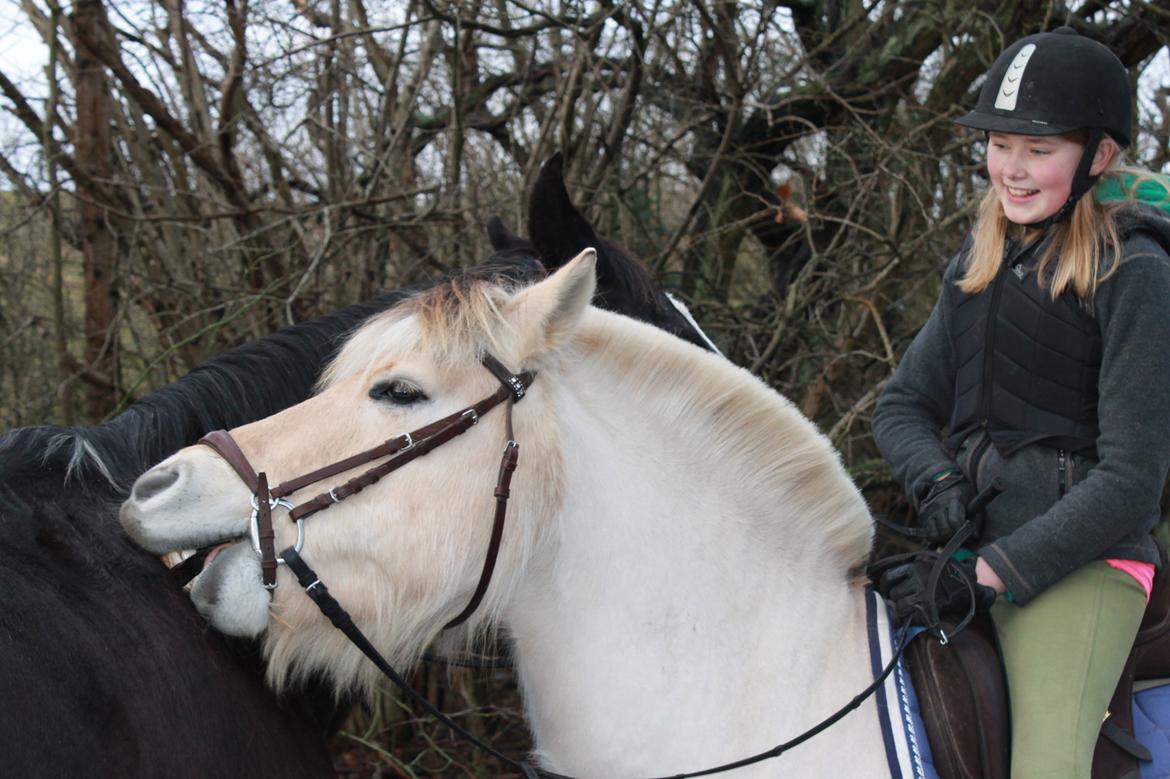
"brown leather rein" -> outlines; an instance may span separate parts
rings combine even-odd
[[[513,434],[511,409],[513,404],[522,399],[536,376],[533,372],[512,373],[491,355],[485,355],[481,362],[502,384],[496,392],[472,405],[413,431],[393,437],[376,446],[281,483],[270,489],[264,472],[255,469],[228,431],[218,430],[206,434],[198,443],[210,447],[232,467],[253,494],[250,527],[253,549],[260,555],[263,585],[270,590],[276,587],[276,570],[291,553],[299,555],[304,543],[304,520],[371,486],[402,466],[434,450],[475,426],[483,415],[506,401],[506,441],[495,489],[496,507],[490,540],[478,584],[466,607],[444,626],[449,629],[467,620],[479,605],[491,579],[502,538],[512,475],[517,465],[519,448]],[[355,468],[385,458],[389,458],[345,482],[295,506],[287,497],[306,487]],[[288,518],[297,524],[298,534],[296,544],[277,556],[271,510],[278,506],[288,509]]]

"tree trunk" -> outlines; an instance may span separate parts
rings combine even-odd
[[[84,383],[87,414],[91,421],[101,421],[117,406],[117,330],[115,322],[118,302],[117,271],[118,240],[111,223],[111,215],[103,204],[101,192],[78,181],[77,186],[80,220],[80,241],[83,259],[84,299],[84,363],[80,372]],[[100,183],[110,182],[114,174],[112,162],[114,155],[107,109],[108,87],[102,66],[85,47],[77,47],[77,119],[75,143],[77,165],[87,173],[85,180]],[[73,25],[88,36],[102,35],[104,10],[99,0],[79,0],[73,14]]]

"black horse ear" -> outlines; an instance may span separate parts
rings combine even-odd
[[[558,152],[542,165],[529,196],[528,233],[537,250],[550,270],[557,268],[587,248],[598,248],[600,241],[592,227],[573,205],[564,182],[562,153]]]
[[[511,232],[498,216],[493,215],[486,221],[486,227],[491,245],[497,252],[503,252],[517,250],[535,250],[533,243]]]

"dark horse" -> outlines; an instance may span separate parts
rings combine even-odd
[[[205,430],[259,418],[307,397],[323,363],[346,332],[402,296],[395,293],[231,350],[142,400],[110,422],[83,430],[42,427],[11,431],[0,438],[0,630],[0,748],[7,776],[187,776],[244,775],[331,776],[325,737],[340,710],[330,694],[310,689],[295,699],[279,701],[264,687],[260,660],[245,645],[233,645],[208,630],[166,568],[123,538],[117,523],[117,507],[138,474],[170,452],[197,439]]]
[[[529,196],[528,223],[529,239],[523,239],[508,231],[499,218],[493,216],[488,222],[489,237],[497,253],[494,259],[507,262],[517,259],[537,260],[551,272],[584,250],[591,247],[597,249],[597,290],[594,305],[639,319],[708,350],[716,350],[714,345],[699,328],[684,307],[661,289],[641,264],[623,247],[599,234],[572,203],[563,180],[562,159],[559,152],[543,164]]]
[[[333,771],[325,744],[345,708],[321,687],[279,700],[264,687],[262,662],[250,645],[228,641],[208,629],[163,564],[126,541],[117,523],[117,508],[135,479],[150,466],[213,429],[234,427],[269,415],[308,397],[322,367],[346,334],[372,314],[400,300],[409,291],[397,291],[229,351],[134,404],[116,419],[91,428],[36,427],[11,431],[0,437],[0,593],[0,749],[6,775],[29,776],[329,776]],[[543,167],[530,198],[529,241],[511,234],[494,218],[488,228],[497,253],[485,272],[503,272],[519,280],[558,265],[588,246],[597,247],[601,305],[639,317],[706,347],[706,339],[620,247],[600,237],[569,201],[558,156]]]

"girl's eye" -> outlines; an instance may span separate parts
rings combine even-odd
[[[409,405],[427,400],[425,393],[416,386],[406,380],[393,380],[377,384],[370,389],[369,396],[375,400],[387,401],[396,405]]]

